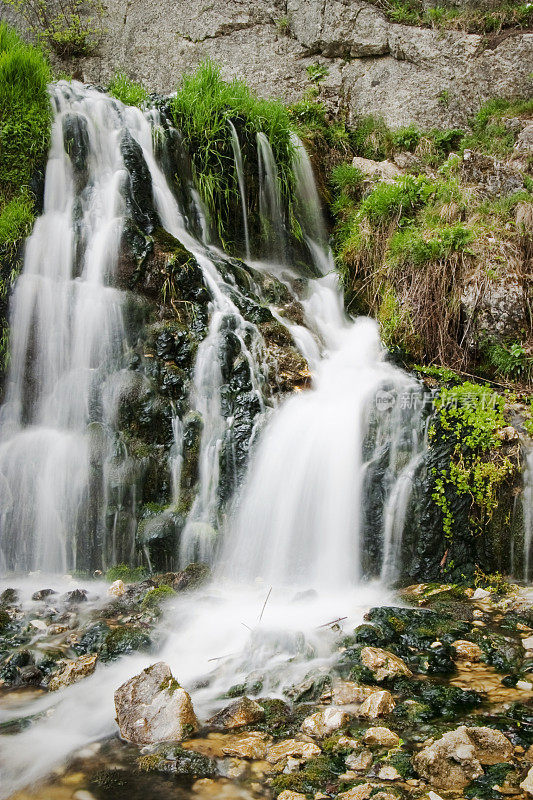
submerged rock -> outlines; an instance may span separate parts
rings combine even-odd
[[[183,689],[173,677],[170,668],[163,662],[159,662],[147,668],[118,688],[115,693],[115,703],[118,724],[122,738],[138,744],[151,744],[170,740],[181,741],[189,736],[199,728],[189,694]]]
[[[98,658],[98,653],[92,653],[68,662],[57,672],[52,675],[48,687],[50,691],[55,691],[77,682],[90,675],[95,671]]]
[[[264,709],[256,702],[244,696],[240,698],[221,710],[210,719],[207,724],[211,726],[229,729],[241,727],[261,721],[265,715]]]

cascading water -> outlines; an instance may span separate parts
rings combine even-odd
[[[4,499],[1,546],[4,568],[64,570],[76,566],[77,528],[118,559],[125,552],[118,541],[103,543],[112,458],[110,454],[118,396],[133,378],[124,365],[126,342],[121,313],[123,294],[110,286],[115,272],[122,229],[129,211],[122,190],[128,179],[119,143],[126,136],[137,145],[151,180],[154,210],[164,228],[195,256],[210,296],[208,333],[198,345],[189,403],[202,422],[199,456],[199,487],[180,538],[181,561],[215,558],[215,524],[225,532],[214,583],[207,598],[195,594],[180,600],[162,623],[158,659],[166,659],[184,686],[191,688],[197,713],[204,718],[220,704],[227,687],[260,671],[264,693],[279,694],[311,669],[329,664],[331,636],[324,622],[343,615],[356,622],[366,605],[386,599],[383,586],[363,585],[362,551],[373,536],[383,548],[374,575],[397,558],[399,529],[394,523],[396,512],[405,515],[421,442],[417,384],[385,360],[375,323],[365,319],[350,324],[344,313],[307,157],[296,143],[297,204],[309,214],[301,223],[316,279],[309,281],[299,296],[306,325],[289,323],[273,308],[274,317],[288,328],[314,373],[314,388],[293,396],[268,412],[263,390],[267,370],[261,333],[238,311],[242,296],[223,271],[224,255],[195,238],[154,151],[152,128],[160,124],[155,112],[145,115],[78,84],[60,84],[53,92],[56,108],[46,185],[45,209],[28,243],[24,272],[15,294],[13,315],[13,363],[7,402],[2,412],[4,444],[0,448],[1,491]],[[74,749],[114,732],[113,689],[157,657],[134,655],[102,667],[81,684],[30,703],[24,713],[43,716],[22,733],[3,742],[1,797],[45,774]],[[221,353],[229,340],[240,350],[256,412],[251,422],[250,441],[257,441],[245,478],[226,521],[219,519],[220,452],[238,484],[234,414],[221,396],[225,368]],[[300,276],[289,266],[274,159],[267,138],[258,134],[262,212],[269,236],[269,261],[252,265],[291,287]],[[176,411],[169,434],[173,502],[178,503],[184,427]],[[63,142],[62,126],[74,116],[88,157],[75,171]],[[371,526],[363,513],[369,478],[380,488],[381,516]],[[319,590],[300,604],[290,602],[297,588]],[[93,503],[95,462],[99,469],[100,502]],[[196,204],[201,230],[208,230]],[[97,506],[98,519],[86,516]]]
[[[50,154],[46,174],[44,209],[26,246],[24,270],[16,285],[11,310],[12,354],[6,401],[1,414],[0,476],[0,503],[3,509],[0,547],[3,569],[64,571],[81,563],[82,549],[105,548],[102,518],[91,517],[90,474],[95,467],[90,455],[101,462],[106,459],[106,421],[101,412],[102,387],[109,375],[121,365],[124,339],[121,293],[110,286],[116,269],[125,210],[122,189],[127,177],[118,140],[119,109],[101,94],[87,90],[80,94],[64,84],[52,90],[55,113]],[[81,530],[86,539],[82,544],[77,534]],[[70,155],[64,142],[71,140]]]
[[[524,522],[524,578],[526,581],[530,579],[532,559],[533,559],[533,447],[526,453],[526,464],[523,476],[523,493],[522,498]]]

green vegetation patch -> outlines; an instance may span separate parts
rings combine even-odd
[[[146,104],[149,98],[149,94],[145,88],[139,83],[132,80],[123,72],[117,72],[114,76],[108,87],[109,94],[121,101],[124,105],[142,107]]]
[[[231,236],[231,220],[239,211],[239,190],[234,162],[230,121],[234,126],[240,141],[244,169],[247,176],[249,214],[257,213],[258,201],[258,187],[251,177],[257,175],[257,134],[263,133],[270,143],[277,166],[281,194],[287,203],[291,202],[293,181],[291,162],[294,154],[294,145],[291,137],[293,126],[289,112],[282,102],[257,98],[243,81],[236,79],[226,81],[222,79],[219,67],[208,60],[200,65],[196,72],[183,77],[171,106],[175,125],[182,133],[190,149],[195,183],[213,224],[224,244],[229,245]]]
[[[429,430],[430,446],[444,447],[447,454],[447,461],[441,466],[433,468],[433,486],[432,499],[441,510],[444,536],[448,539],[454,539],[455,522],[452,510],[452,497],[465,496],[469,501],[469,523],[475,534],[482,534],[485,526],[490,520],[498,504],[498,495],[502,486],[513,473],[516,468],[509,458],[501,452],[501,441],[497,432],[506,425],[503,413],[504,399],[486,387],[466,381],[461,385],[442,389],[435,401],[436,416]]]
[[[531,28],[533,24],[533,10],[529,3],[520,3],[504,2],[490,10],[472,7],[462,8],[437,5],[429,8],[420,0],[373,0],[373,4],[382,9],[390,20],[402,24],[442,29],[460,30],[471,33],[485,34],[498,33],[502,30],[507,28],[523,30]]]

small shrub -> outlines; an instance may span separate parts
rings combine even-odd
[[[313,83],[318,83],[324,80],[329,74],[329,70],[327,66],[318,62],[313,63],[315,64],[311,64],[306,67],[306,71],[309,78]]]
[[[99,0],[2,0],[11,6],[22,16],[41,45],[48,46],[62,59],[91,55],[98,47],[103,31],[101,22],[103,7]]]

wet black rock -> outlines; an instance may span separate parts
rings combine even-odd
[[[53,595],[57,594],[56,590],[50,589],[41,589],[32,594],[32,600],[37,601],[42,601]]]
[[[86,602],[88,593],[87,590],[79,589],[68,591],[63,597],[66,603],[74,605],[82,602]]]

